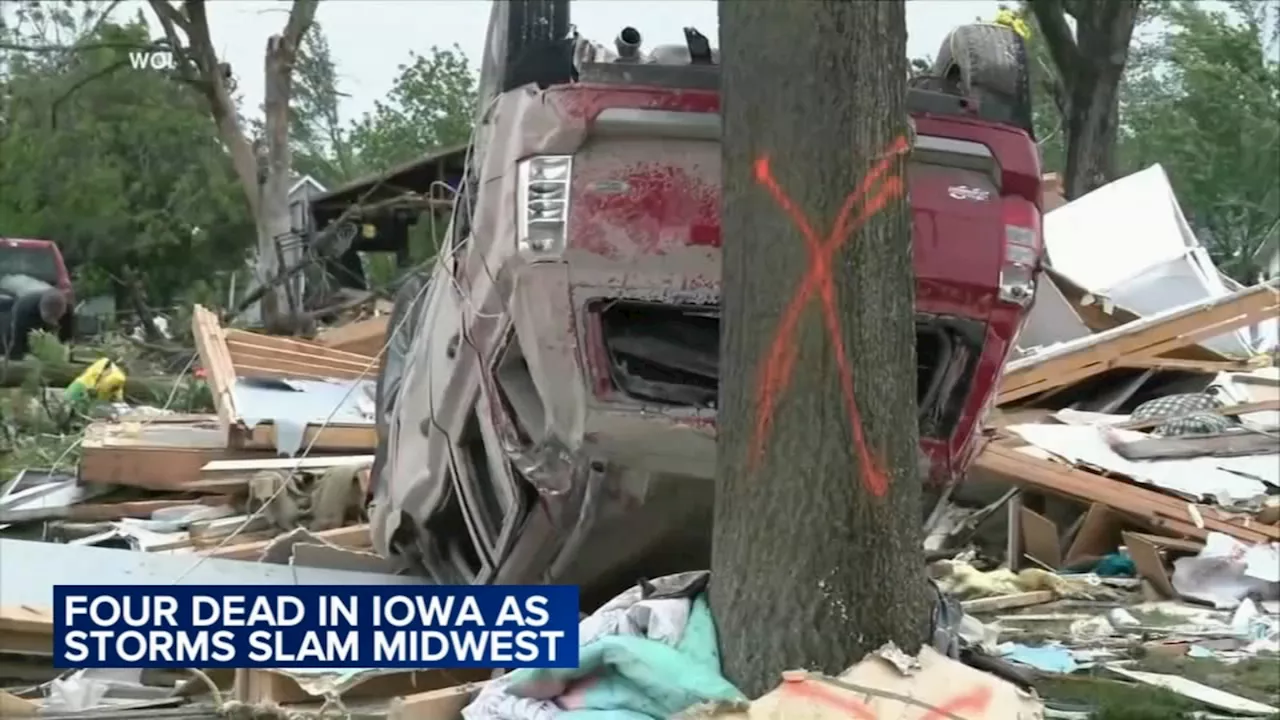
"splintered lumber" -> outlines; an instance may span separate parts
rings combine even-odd
[[[400,696],[412,697],[416,694],[485,680],[492,675],[492,670],[469,668],[465,669],[435,669],[408,671],[365,671],[346,681],[334,694],[345,700],[376,699]],[[238,669],[236,673],[234,693],[237,700],[254,705],[282,705],[311,702],[321,699],[309,692],[305,682],[300,683],[295,675],[286,670],[254,669]],[[416,720],[435,720],[440,716],[424,715],[405,715]]]
[[[1216,507],[1196,504],[1157,491],[1060,463],[1042,459],[1002,446],[988,444],[976,458],[974,466],[996,474],[1019,486],[1033,488],[1038,491],[1089,503],[1097,503],[1135,517],[1169,534],[1202,540],[1211,532],[1221,532],[1247,543],[1254,544],[1280,540],[1280,528],[1250,521],[1240,522],[1227,518],[1232,516]]]
[[[395,698],[391,701],[386,720],[455,720],[461,717],[462,711],[485,684],[481,682],[461,685]]]
[[[1227,296],[1189,305],[1171,312],[1144,318],[1080,340],[1066,343],[1009,363],[1002,379],[998,402],[1003,404],[1076,383],[1112,368],[1151,358],[1258,323],[1280,312],[1280,281],[1273,280]]]
[[[23,606],[0,606],[0,654],[37,655],[52,655],[54,622],[52,612],[48,610]]]
[[[273,453],[227,449],[226,433],[219,428],[218,418],[214,416],[161,416],[138,421],[92,422],[84,431],[79,476],[80,482],[120,485],[163,491],[186,492],[217,492],[217,488],[201,483],[201,470],[209,461],[236,458],[241,459],[274,457]]]
[[[961,603],[962,609],[967,613],[987,612],[1033,606],[1050,602],[1055,599],[1054,592],[1046,590],[1032,591],[966,600]]]
[[[351,380],[377,378],[378,360],[374,357],[331,348],[321,344],[304,340],[271,336],[233,329],[223,332],[231,361],[238,377],[261,377],[291,379],[330,380]]]
[[[1271,399],[1256,402],[1242,403],[1212,410],[1214,414],[1230,417],[1234,417],[1269,411],[1280,411],[1280,400]],[[1205,412],[1201,410],[1187,415],[1179,416],[1149,418],[1137,421],[1130,421],[1114,426],[1120,429],[1139,430],[1147,430],[1176,420],[1201,414]]]
[[[334,349],[374,357],[381,355],[390,316],[380,316],[329,328],[321,332],[316,338],[317,342]]]
[[[367,411],[359,406],[364,386],[372,387],[378,369],[376,359],[336,350],[306,341],[268,336],[237,330],[223,330],[215,314],[199,305],[193,308],[192,329],[228,447],[259,450],[277,450],[289,454],[309,447],[317,452],[370,451],[377,445],[370,398]],[[315,402],[306,402],[306,393],[317,393],[319,398],[330,398],[335,387],[342,400],[332,399],[335,405],[327,420],[313,416]],[[276,419],[295,424],[299,432],[285,433],[277,425]],[[281,447],[282,436],[295,443],[301,433],[300,447]],[[244,421],[247,414],[256,413],[253,423]],[[308,413],[299,417],[290,417],[290,413]],[[253,407],[239,407],[252,400]]]

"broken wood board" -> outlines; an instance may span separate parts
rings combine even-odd
[[[1102,333],[1127,324],[1141,320],[1142,316],[1124,307],[1115,304],[1110,297],[1089,291],[1055,270],[1046,266],[1044,272],[1046,277],[1051,280],[1086,327],[1095,334]],[[1228,357],[1204,345],[1193,344],[1165,352],[1162,357],[1204,362],[1229,361]]]
[[[1027,555],[1049,569],[1056,570],[1064,565],[1059,540],[1059,531],[1054,521],[1022,505],[1020,509],[1020,524],[1022,536],[1022,548]],[[1015,563],[1010,559],[1011,569],[1016,569]]]
[[[274,457],[273,453],[228,449],[226,433],[220,428],[214,416],[188,417],[180,422],[92,422],[85,428],[78,477],[81,482],[128,486],[160,491],[191,492],[220,492],[218,487],[203,487],[199,481],[201,468],[210,461],[235,458],[245,459]]]
[[[0,654],[49,656],[53,654],[53,643],[54,621],[52,611],[24,606],[0,606]]]
[[[319,343],[293,338],[279,337],[232,329],[223,332],[232,365],[240,377],[255,377],[324,380],[351,380],[377,377],[379,360],[374,356],[343,351]]]
[[[1160,356],[1170,351],[1256,324],[1280,313],[1280,281],[1271,281],[1230,295],[1196,303],[1168,312],[1144,318],[1104,332],[1059,345],[1011,362],[1005,367],[997,403],[1003,404],[1076,383],[1132,360]]]
[[[913,658],[891,646],[872,653],[837,678],[802,670],[784,671],[782,683],[772,691],[742,709],[694,707],[673,717],[683,720],[705,719],[730,720],[847,720],[851,718],[892,718],[896,720],[938,720],[942,718],[962,718],[966,720],[1032,720],[1043,717],[1044,707],[1039,698],[1002,679],[945,657],[926,646]]]
[[[1120,676],[1151,686],[1162,688],[1210,707],[1229,712],[1238,715],[1261,716],[1272,716],[1280,713],[1280,709],[1205,685],[1185,677],[1173,675],[1132,670],[1113,664],[1106,664],[1106,669]]]
[[[306,341],[265,336],[233,330],[224,332],[213,313],[198,305],[193,309],[192,330],[213,396],[219,422],[228,437],[227,446],[247,450],[273,450],[289,456],[308,448],[320,452],[370,451],[376,446],[372,393],[377,367],[370,364],[370,359],[316,345],[302,353]],[[335,353],[359,359],[364,379],[355,380],[359,373],[348,373],[348,378],[320,379],[325,373],[314,372],[301,376],[276,364],[277,373],[262,372],[261,365],[237,365],[232,348],[238,346],[241,360],[245,360],[245,343],[283,353],[294,352],[306,356],[314,352],[312,369],[334,366],[338,361],[330,357]],[[261,364],[261,353],[251,359]]]
[[[1166,599],[1177,599],[1179,595],[1172,585],[1171,579],[1159,547],[1144,536],[1133,533],[1125,532],[1123,536],[1123,542],[1134,564],[1139,576],[1147,581],[1160,596]]]
[[[391,671],[379,669],[318,671],[257,669],[240,669],[236,671],[234,695],[238,701],[258,705],[276,704],[280,705],[304,703],[320,699],[327,693],[348,700],[405,696],[488,680],[493,670],[483,669],[432,669],[416,671]]]
[[[388,314],[326,329],[317,336],[317,342],[334,349],[372,357],[381,357],[389,321]]]
[[[1280,539],[1280,528],[1240,519],[1216,507],[1196,504],[1150,489],[1000,446],[988,445],[975,459],[974,466],[996,474],[1019,486],[1034,488],[1041,492],[1091,503],[1098,503],[1125,514],[1140,518],[1150,527],[1176,535],[1204,540],[1211,531],[1221,532],[1249,544],[1263,543]]]
[[[1204,436],[1185,436],[1155,437],[1127,441],[1115,440],[1108,443],[1118,455],[1128,460],[1166,460],[1202,457],[1235,457],[1251,455],[1274,454],[1280,451],[1280,440],[1270,435],[1249,431],[1241,431]]]
[[[977,613],[1019,608],[1048,603],[1055,599],[1055,594],[1048,590],[1037,590],[961,601],[961,607],[967,613]]]
[[[387,720],[459,720],[463,710],[483,687],[485,683],[479,682],[444,688],[437,690],[394,698],[388,710]]]
[[[0,689],[0,718],[34,718],[40,714],[40,705],[32,700],[22,698]]]
[[[1269,400],[1231,405],[1213,410],[1214,414],[1230,417],[1236,417],[1253,413],[1280,410],[1280,400]],[[1172,421],[1204,414],[1204,410],[1185,415],[1156,418],[1151,418],[1135,421],[1129,421],[1113,425],[1119,429],[1125,429],[1141,431],[1151,429]]]
[[[131,518],[148,519],[159,510],[196,505],[231,505],[231,498],[217,494],[188,499],[138,500],[101,503],[86,503],[13,510],[0,510],[0,523],[12,523],[57,520],[67,520],[75,522],[100,522]]]
[[[353,549],[361,549],[371,547],[372,543],[369,526],[365,524],[313,532],[313,535],[335,546]],[[209,557],[257,561],[275,538],[269,539],[251,542],[242,542],[206,551],[201,553]]]

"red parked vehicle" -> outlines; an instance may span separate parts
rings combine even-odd
[[[372,486],[372,532],[378,549],[442,583],[572,582],[604,597],[638,578],[706,566],[715,461],[715,420],[719,370],[720,216],[719,74],[715,53],[697,31],[686,31],[687,45],[641,49],[639,32],[625,28],[612,50],[568,39],[567,1],[496,2],[481,81],[482,106],[472,160],[440,262],[431,275],[406,285],[391,319],[390,349],[378,382],[379,441]],[[1033,301],[1041,255],[1041,171],[1033,142],[1022,40],[1004,27],[980,25],[958,28],[945,42],[934,77],[917,82],[907,97],[917,136],[909,168],[917,284],[918,401],[921,441],[936,482],[962,476],[974,452],[981,419],[994,400],[1001,369]]]
[[[58,245],[54,241],[38,239],[0,238],[0,278],[11,276],[25,276],[56,289],[61,292],[65,301],[65,311],[58,325],[58,336],[65,341],[70,339],[73,330],[75,298],[70,276]]]

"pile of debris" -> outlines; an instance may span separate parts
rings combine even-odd
[[[52,669],[52,587],[61,583],[417,585],[373,552],[363,505],[375,446],[374,393],[386,316],[331,327],[311,342],[221,327],[213,312],[196,306],[191,329],[216,412],[199,416],[136,412],[89,425],[75,474],[29,468],[0,493],[0,689],[0,717],[228,717],[236,705],[358,717],[452,720],[543,717],[587,675],[613,673],[631,692],[644,683],[610,658],[610,639],[640,633],[636,641],[679,644],[689,666],[669,679],[678,685],[678,717],[1089,717],[1096,705],[1062,703],[1046,683],[1078,679],[1130,688],[1152,685],[1192,707],[1244,717],[1280,714],[1280,688],[1273,682],[1251,693],[1228,693],[1220,672],[1194,679],[1195,662],[1237,669],[1265,660],[1280,674],[1280,374],[1272,358],[1280,283],[1230,287],[1192,241],[1133,260],[1117,277],[1100,277],[1070,254],[1106,231],[1089,224],[1115,202],[1131,213],[1141,199],[1099,191],[1046,216],[1050,268],[967,479],[940,499],[925,524],[932,579],[960,604],[945,646],[910,657],[889,646],[871,654],[839,677],[788,672],[776,690],[751,703],[720,678],[713,645],[691,654],[683,635],[714,643],[708,612],[699,595],[707,579],[683,582],[688,597],[663,594],[658,602],[679,603],[680,632],[658,638],[644,628],[659,612],[638,592],[619,596],[582,622],[584,666],[570,673],[520,671],[491,679],[491,671],[252,670],[187,672]],[[1162,172],[1110,185],[1167,203]],[[974,668],[973,652],[1004,664],[1000,676]],[[519,693],[534,686],[560,690],[533,700]]]
[[[966,611],[987,621],[970,627],[972,639],[1007,660],[1065,680],[1091,673],[1169,689],[1196,706],[1237,715],[1275,715],[1280,709],[1280,479],[1280,371],[1273,355],[1280,305],[1280,282],[1272,280],[1247,289],[1223,280],[1186,228],[1163,173],[1156,167],[1114,183],[1046,216],[1045,229],[1050,263],[1015,358],[1007,366],[985,439],[965,481],[937,503],[928,520],[926,548],[941,586],[966,599]],[[1225,692],[1225,680],[1257,663],[1272,680],[1251,691]],[[1152,238],[1174,239],[1170,247],[1142,248]],[[1133,233],[1134,217],[1155,226]]]

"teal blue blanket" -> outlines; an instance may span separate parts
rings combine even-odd
[[[606,634],[593,640],[585,639],[580,651],[580,666],[575,669],[524,669],[511,672],[508,694],[527,698],[554,698],[564,712],[557,716],[565,720],[663,720],[699,702],[745,700],[744,696],[721,675],[716,629],[704,594],[694,598],[684,633],[674,646],[642,636]]]

